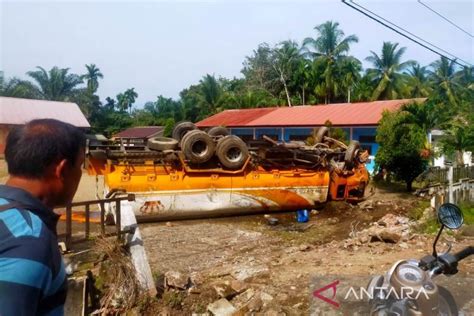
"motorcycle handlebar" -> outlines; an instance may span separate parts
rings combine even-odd
[[[464,249],[452,255],[456,258],[456,261],[459,261],[473,254],[474,254],[474,246],[469,246]]]

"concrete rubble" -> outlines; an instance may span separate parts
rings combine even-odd
[[[372,223],[371,226],[364,230],[353,232],[350,239],[346,240],[344,243],[344,248],[352,246],[357,246],[371,242],[399,243],[401,241],[405,242],[409,239],[411,224],[408,218],[403,216],[399,216],[392,214],[387,214],[376,222]],[[401,244],[400,248],[405,248],[407,244]]]

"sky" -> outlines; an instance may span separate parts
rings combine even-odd
[[[404,58],[417,60],[423,65],[433,62],[438,56],[371,20],[337,0],[310,0],[198,1],[58,1],[24,1],[0,0],[0,68],[7,77],[29,78],[24,74],[38,66],[48,69],[54,66],[68,68],[75,73],[85,73],[85,64],[95,63],[104,75],[98,91],[100,97],[114,96],[132,86],[139,94],[137,105],[156,100],[157,95],[178,98],[181,90],[197,82],[207,73],[229,78],[241,76],[242,63],[260,43],[266,42],[272,45],[284,40],[291,39],[301,42],[306,36],[316,37],[314,27],[329,20],[338,21],[346,35],[355,34],[359,37],[359,42],[351,47],[350,53],[362,61],[371,51],[380,52],[383,41],[399,42],[401,46],[408,47]],[[359,4],[469,63],[474,64],[474,39],[428,10],[415,0],[356,0]],[[448,1],[422,0],[427,4],[469,32],[474,35],[474,1],[468,0]]]

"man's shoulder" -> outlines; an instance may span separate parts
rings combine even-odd
[[[11,238],[29,237],[34,238],[40,238],[40,237],[49,239],[51,237],[47,230],[44,230],[44,225],[41,219],[35,214],[30,211],[19,206],[10,204],[6,199],[0,197],[0,205],[3,209],[0,213],[0,234],[3,240]]]

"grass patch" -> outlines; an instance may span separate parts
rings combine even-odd
[[[474,203],[470,201],[466,201],[468,202],[463,202],[459,204],[459,206],[462,212],[464,219],[464,223],[468,225],[474,225]]]
[[[183,303],[185,297],[184,293],[179,292],[179,291],[168,290],[163,293],[162,299],[164,304],[172,308],[176,308],[177,309],[181,308],[181,304]]]
[[[419,224],[416,229],[417,232],[425,234],[435,234],[439,231],[440,227],[440,225],[437,218],[435,217],[430,217],[429,219]]]
[[[415,208],[414,207],[410,208],[407,214],[407,215],[411,220],[415,220],[416,221],[421,219],[423,215],[426,208],[430,207],[430,203],[431,202],[427,201],[422,200],[424,201],[419,201]]]

